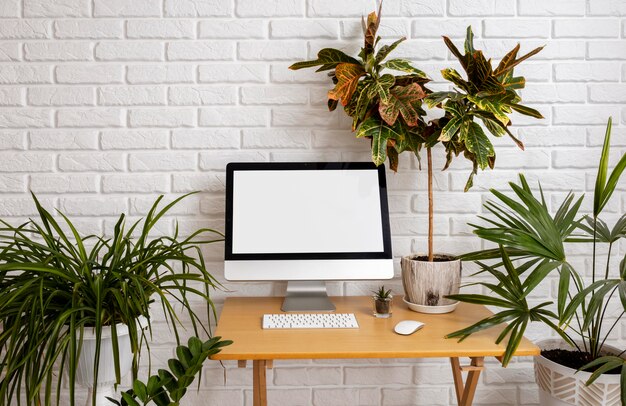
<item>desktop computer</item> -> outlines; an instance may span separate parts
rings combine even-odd
[[[327,297],[325,281],[342,280],[390,279],[394,276],[393,268],[386,185],[385,167],[363,162],[272,163],[228,163],[226,170],[225,278],[230,281],[288,281],[287,294],[282,307],[282,311],[334,311],[335,307]]]

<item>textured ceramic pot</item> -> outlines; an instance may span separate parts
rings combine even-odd
[[[459,293],[462,267],[460,260],[456,259],[452,255],[442,254],[436,254],[433,262],[427,261],[423,255],[414,255],[406,256],[401,259],[402,278],[406,301],[422,307],[426,306],[430,308],[428,313],[438,313],[437,308],[441,309],[440,313],[452,311],[456,302],[445,297],[445,296]]]
[[[591,372],[579,371],[556,363],[542,356],[536,356],[534,361],[535,377],[539,390],[540,406],[570,406],[574,405],[581,406],[620,406],[620,374],[611,375],[603,374],[592,385],[586,386],[585,382],[591,377]],[[547,339],[536,343],[542,350],[557,349],[568,349],[573,348],[560,339]],[[619,349],[606,345],[603,348],[603,355],[612,354],[620,354]]]

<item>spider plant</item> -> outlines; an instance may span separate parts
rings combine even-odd
[[[39,217],[18,226],[0,220],[0,360],[0,405],[16,400],[29,405],[51,404],[53,396],[59,404],[64,369],[69,378],[69,402],[74,405],[76,367],[84,331],[88,328],[96,333],[96,343],[94,376],[96,388],[103,326],[110,326],[117,384],[120,380],[119,349],[115,323],[123,323],[129,326],[130,341],[133,354],[132,373],[136,379],[142,343],[146,345],[149,359],[150,349],[146,334],[139,327],[137,317],[147,317],[148,333],[152,333],[149,306],[158,299],[176,341],[180,344],[181,312],[189,317],[195,336],[206,329],[207,322],[199,319],[189,299],[206,299],[208,315],[215,312],[208,290],[219,285],[207,269],[199,246],[223,240],[222,233],[209,229],[200,229],[186,237],[180,237],[177,224],[173,236],[150,237],[155,225],[176,204],[188,195],[182,196],[159,209],[163,196],[158,197],[146,216],[127,227],[124,214],[120,216],[110,238],[93,235],[82,237],[67,216],[60,212],[58,221],[32,195]]]
[[[484,206],[492,216],[481,217],[488,225],[473,225],[475,234],[487,241],[497,244],[499,248],[482,250],[464,255],[463,260],[475,260],[483,271],[495,278],[495,282],[479,282],[490,294],[459,294],[450,298],[466,302],[495,306],[503,309],[489,317],[463,329],[452,333],[447,336],[463,339],[476,332],[509,322],[497,339],[498,343],[507,340],[503,363],[508,364],[530,322],[544,323],[571,345],[586,353],[591,361],[581,369],[596,368],[587,384],[594,381],[600,374],[621,366],[621,403],[626,406],[626,361],[620,357],[624,352],[610,356],[602,356],[602,347],[615,331],[626,311],[626,256],[617,267],[611,260],[616,244],[626,237],[626,214],[622,214],[612,229],[599,217],[613,193],[626,166],[626,154],[622,155],[612,172],[608,173],[611,126],[609,118],[595,185],[592,214],[581,218],[578,213],[584,197],[577,198],[570,192],[555,213],[551,214],[539,184],[539,193],[533,193],[524,176],[520,174],[520,184],[509,184],[516,198],[495,190],[490,190],[499,202],[489,201]],[[592,280],[584,279],[581,273],[569,262],[566,253],[566,243],[592,245]],[[532,306],[526,298],[542,283],[551,283],[546,277],[555,272],[559,275],[557,301],[548,301]],[[609,302],[617,294],[624,309],[613,323],[605,323]],[[604,264],[596,247],[600,244],[608,245],[608,251]],[[497,263],[489,265],[481,261],[496,258]],[[520,265],[514,265],[512,259],[520,260]]]

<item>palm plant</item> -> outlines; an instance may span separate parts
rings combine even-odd
[[[201,229],[186,237],[180,237],[177,226],[173,236],[149,237],[155,225],[183,196],[160,208],[161,195],[155,202],[145,218],[127,228],[124,214],[118,218],[111,239],[93,235],[82,237],[68,218],[59,212],[62,222],[58,222],[33,196],[39,217],[18,226],[0,220],[0,322],[0,404],[5,404],[13,399],[25,399],[27,405],[51,404],[53,385],[56,381],[56,400],[58,405],[64,369],[69,377],[69,401],[74,405],[76,368],[84,333],[87,328],[95,332],[96,342],[94,375],[96,388],[101,349],[100,344],[103,327],[110,326],[117,384],[120,380],[119,347],[115,324],[124,322],[129,328],[130,342],[133,355],[132,372],[136,379],[142,344],[146,344],[149,353],[148,341],[137,320],[139,316],[146,316],[150,335],[152,330],[148,307],[158,298],[176,341],[180,341],[180,311],[188,316],[195,334],[206,330],[207,322],[200,320],[189,300],[192,296],[206,301],[208,314],[215,310],[208,290],[219,285],[208,271],[200,251],[200,245],[223,240],[222,233],[209,229]]]
[[[378,166],[388,159],[391,170],[396,171],[400,153],[410,151],[420,158],[419,151],[426,148],[427,162],[429,214],[428,239],[428,260],[433,262],[433,222],[434,212],[432,178],[432,148],[439,143],[443,145],[446,155],[446,163],[443,170],[447,169],[454,157],[461,155],[472,162],[472,170],[465,187],[466,192],[472,187],[473,177],[478,171],[494,167],[496,155],[492,144],[479,122],[494,136],[501,137],[507,133],[522,150],[524,145],[507,128],[512,124],[509,116],[513,111],[537,118],[544,118],[538,111],[520,104],[521,98],[516,91],[525,87],[524,77],[515,77],[513,73],[515,67],[540,51],[542,46],[518,58],[519,44],[503,57],[495,69],[482,51],[475,49],[471,27],[467,28],[463,54],[448,37],[443,37],[445,44],[459,61],[466,74],[466,80],[453,68],[442,69],[441,75],[454,86],[453,90],[434,93],[425,86],[431,79],[405,59],[387,59],[391,52],[407,38],[403,37],[389,45],[378,46],[381,39],[378,35],[382,1],[377,12],[373,12],[363,21],[364,45],[356,59],[336,49],[328,48],[320,50],[315,60],[294,63],[289,69],[318,67],[317,72],[326,71],[335,85],[328,93],[328,107],[331,112],[341,103],[347,115],[353,119],[352,128],[358,138],[370,139],[372,160]],[[429,122],[425,121],[426,112],[423,108],[423,101],[430,108],[442,109],[443,116]],[[399,76],[389,72],[403,72]]]
[[[489,201],[484,206],[493,217],[481,217],[488,225],[473,225],[475,234],[487,241],[497,244],[498,248],[488,249],[463,255],[463,259],[476,261],[482,270],[495,278],[495,282],[479,282],[490,294],[459,294],[450,298],[466,302],[494,306],[503,308],[492,316],[464,329],[452,333],[447,336],[463,339],[476,332],[509,322],[497,339],[497,343],[508,340],[502,364],[508,364],[530,322],[545,323],[568,343],[587,354],[588,364],[583,369],[596,368],[588,382],[592,384],[601,374],[617,367],[621,367],[622,380],[621,391],[622,403],[626,406],[626,362],[620,355],[602,356],[602,348],[626,312],[626,256],[617,267],[611,262],[612,251],[618,241],[626,237],[626,213],[611,228],[599,217],[614,191],[622,173],[626,167],[626,154],[622,155],[612,173],[608,173],[611,127],[609,118],[595,185],[592,215],[579,218],[578,212],[584,197],[577,198],[570,192],[552,216],[540,186],[538,195],[531,190],[524,176],[520,174],[520,184],[509,184],[517,199],[496,190],[490,190],[499,202]],[[590,283],[567,261],[566,243],[592,243],[592,275]],[[559,274],[557,302],[547,301],[531,307],[526,298],[554,272]],[[609,301],[617,294],[624,310],[606,331],[604,322]],[[608,245],[607,261],[601,265],[597,247],[600,243]],[[496,258],[497,263],[489,265],[483,261]],[[513,265],[512,259],[520,260],[520,266]]]

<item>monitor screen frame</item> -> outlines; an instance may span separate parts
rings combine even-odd
[[[252,261],[293,260],[358,260],[391,259],[392,255],[391,236],[388,207],[387,188],[384,165],[377,166],[370,162],[236,162],[227,164],[226,169],[226,194],[225,217],[225,252],[224,257],[226,261]],[[232,253],[233,225],[233,192],[234,172],[239,171],[274,171],[296,170],[376,170],[378,174],[378,180],[380,203],[380,210],[383,239],[383,251],[372,252],[292,253]]]

